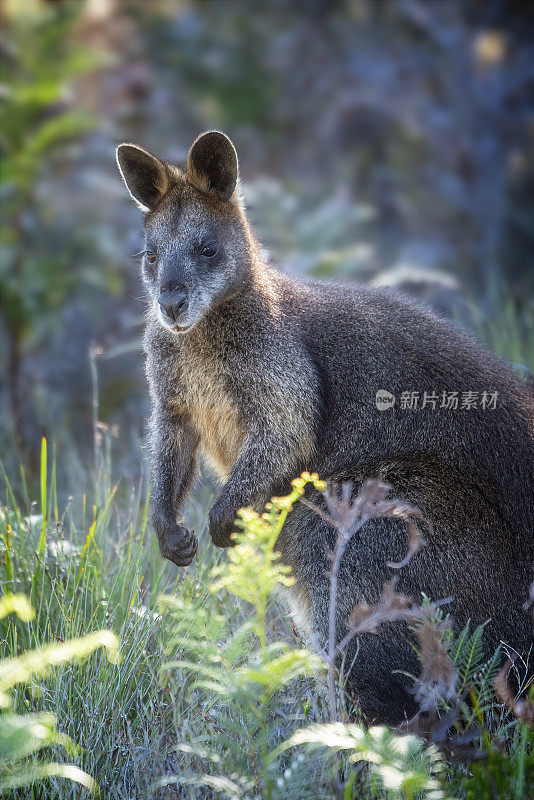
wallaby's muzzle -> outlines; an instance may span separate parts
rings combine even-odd
[[[165,285],[160,288],[160,294],[158,298],[158,303],[162,315],[169,324],[180,324],[180,319],[187,307],[188,295],[187,291],[181,286],[174,284],[171,286]]]

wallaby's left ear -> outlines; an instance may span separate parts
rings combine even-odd
[[[203,192],[214,192],[222,200],[226,201],[230,200],[236,188],[238,177],[238,157],[234,146],[226,135],[218,131],[211,131],[199,135],[191,147],[187,159],[187,177],[190,182]]]
[[[131,196],[142,210],[147,211],[151,210],[166,192],[169,184],[169,178],[165,164],[156,157],[138,145],[123,143],[116,150],[117,163],[124,182]]]

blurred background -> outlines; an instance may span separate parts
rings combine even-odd
[[[267,257],[291,272],[400,286],[475,332],[528,379],[533,357],[534,131],[534,4],[525,0],[320,0],[253,2],[249,0],[5,0],[2,4],[1,237],[1,376],[2,462],[10,473],[22,461],[31,477],[43,432],[62,450],[60,485],[72,493],[89,470],[111,449],[118,473],[136,479],[143,466],[142,443],[147,407],[141,340],[144,304],[137,254],[142,248],[142,218],[122,187],[113,152],[120,141],[138,142],[166,160],[182,161],[194,137],[203,129],[222,128],[237,144],[246,203]]]

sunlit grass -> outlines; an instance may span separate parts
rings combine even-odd
[[[492,350],[503,359],[508,362],[521,378],[532,377],[534,372],[534,304],[527,300],[520,314],[517,309],[517,302],[508,297],[502,298],[495,297],[492,303],[493,311],[489,315],[473,303],[470,307],[470,313],[479,338]]]
[[[110,485],[109,476],[100,475],[92,490],[81,498],[79,513],[75,514],[71,506],[58,513],[56,491],[51,475],[55,473],[43,445],[39,503],[27,505],[17,502],[9,481],[5,481],[0,516],[1,545],[0,592],[15,591],[31,597],[36,616],[30,621],[3,620],[1,630],[1,657],[13,656],[44,643],[64,642],[102,628],[115,632],[120,642],[120,662],[113,665],[97,654],[78,667],[59,667],[45,680],[32,680],[29,687],[14,690],[15,710],[21,713],[30,709],[52,711],[58,715],[58,728],[82,747],[77,764],[107,786],[112,796],[139,796],[154,778],[176,739],[176,701],[161,685],[159,672],[165,624],[155,600],[163,592],[199,591],[210,563],[199,564],[186,575],[162,560],[147,529],[148,493],[144,484],[131,491]],[[67,797],[72,791],[65,781],[50,780],[47,797]],[[60,761],[64,756],[59,750],[55,757]],[[140,766],[146,760],[150,770]]]

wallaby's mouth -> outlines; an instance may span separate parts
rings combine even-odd
[[[181,326],[177,325],[172,326],[172,330],[176,333],[182,335],[187,333],[194,327],[195,323],[191,323],[191,324],[185,326]]]
[[[159,318],[162,325],[177,335],[183,335],[189,333],[191,329],[199,323],[205,314],[206,306],[196,292],[192,292],[188,295],[176,296],[176,293],[161,294],[157,299],[157,309],[159,313]]]
[[[190,316],[187,312],[180,315],[173,313],[172,316],[166,310],[161,308],[161,304],[160,304],[159,315],[160,321],[163,326],[178,335],[188,333],[198,321],[196,318],[191,321],[186,321]],[[186,317],[183,321],[175,318],[178,316]]]

